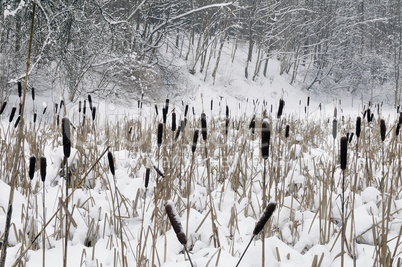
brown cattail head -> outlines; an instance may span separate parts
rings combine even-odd
[[[61,100],[60,103],[60,112],[64,104],[64,100]]]
[[[113,155],[109,150],[108,155],[108,159],[110,170],[113,176],[115,175],[115,167],[114,162]]]
[[[22,109],[22,103],[19,103],[19,108],[18,115],[21,115]]]
[[[18,125],[20,121],[21,116],[18,116],[14,124],[14,127],[15,129]]]
[[[35,98],[35,90],[33,86],[31,90],[32,95],[32,99],[34,102]]]
[[[58,105],[59,104],[55,103],[55,112],[57,115],[58,111]]]
[[[353,139],[354,134],[353,131],[350,135],[349,140],[349,142],[350,144]]]
[[[258,235],[264,227],[266,223],[272,215],[276,208],[277,204],[274,202],[270,202],[264,211],[257,223],[253,231],[253,235]]]
[[[46,157],[41,157],[40,164],[40,168],[41,178],[42,182],[44,182],[46,178],[46,169],[47,165],[46,161]]]
[[[382,119],[380,121],[380,126],[381,138],[382,142],[384,142],[386,134],[386,126],[385,121],[386,120]]]
[[[166,103],[165,101],[166,104],[165,105],[166,113],[168,113],[169,107],[169,99],[166,99]]]
[[[163,122],[163,124],[166,124],[167,118],[167,111],[165,107],[163,108],[162,108]]]
[[[93,106],[92,102],[92,98],[90,94],[88,94],[88,101],[90,110],[92,110]]]
[[[227,118],[225,120],[225,134],[227,137],[228,133],[228,132],[230,120],[231,119]]]
[[[400,128],[400,124],[398,123],[396,127],[396,133],[395,131],[397,137],[399,134]]]
[[[156,104],[155,105],[155,109],[157,117],[159,113],[158,112],[158,108]]]
[[[270,132],[270,126],[268,120],[269,119],[264,119],[262,124],[261,135],[261,149],[262,155],[265,161],[268,158],[269,152]]]
[[[307,101],[307,106],[311,105],[310,104],[310,96],[308,96]]]
[[[204,142],[207,138],[207,122],[205,113],[202,113],[201,116],[201,129],[202,135]]]
[[[193,140],[192,149],[192,153],[194,154],[196,150],[197,146],[197,143],[199,134],[199,130],[197,128],[194,132]]]
[[[29,176],[30,180],[32,180],[34,176],[36,162],[36,158],[35,156],[31,156],[30,158],[29,169]]]
[[[193,117],[195,114],[195,110],[193,105],[192,109]]]
[[[58,114],[57,113],[56,120],[56,125],[59,126],[59,119],[60,115]]]
[[[185,107],[185,112],[184,117],[187,117],[188,111],[189,106],[187,104]]]
[[[163,128],[163,124],[161,123],[158,124],[157,137],[157,146],[160,147],[162,143]]]
[[[170,201],[169,200],[165,206],[165,209],[171,224],[174,230],[179,241],[182,245],[186,245],[187,241],[186,239],[186,235],[184,234],[182,226],[180,220],[180,218],[177,213],[174,207],[174,204]]]
[[[9,123],[11,123],[13,119],[16,112],[16,108],[14,105],[13,107],[10,114],[9,119]]]
[[[348,140],[345,136],[341,138],[341,151],[340,155],[341,159],[341,169],[344,170],[346,169],[347,161],[347,146]]]
[[[361,116],[357,117],[356,122],[356,134],[357,138],[360,138],[361,128],[361,117],[359,117]]]
[[[96,107],[92,107],[92,116],[93,122],[95,120],[96,116]]]
[[[229,118],[229,108],[227,104],[226,107],[226,118]]]
[[[367,116],[366,114],[367,118],[367,122],[371,122],[371,111],[369,107],[367,110]]]
[[[181,128],[181,132],[184,132],[187,122],[187,120],[188,119],[184,118],[185,119],[180,122]]]
[[[20,99],[22,96],[22,85],[20,81],[19,80],[17,84],[18,88],[18,95]]]
[[[210,106],[212,112],[213,108],[213,99],[211,99],[211,108]]]
[[[175,137],[175,141],[176,143],[180,135],[181,129],[181,125],[179,125],[177,130],[176,133]]]
[[[175,131],[176,129],[176,114],[173,110],[172,115],[172,131]]]
[[[399,124],[402,124],[402,113],[400,113],[399,116]],[[0,112],[0,114],[1,114],[1,113]]]
[[[288,138],[289,137],[290,127],[289,125],[286,125],[285,132],[285,138]]]
[[[65,117],[65,118],[62,119],[62,128],[63,146],[64,155],[66,158],[70,157],[71,151],[71,136],[70,127],[70,123],[69,119]]]
[[[79,113],[81,113],[82,107],[82,103],[83,102],[79,101],[79,110],[78,108]]]
[[[37,114],[35,111],[33,118],[33,122],[36,123],[37,118]]]
[[[145,181],[145,188],[148,188],[150,175],[150,168],[146,168]]]
[[[286,102],[282,99],[280,99],[279,104],[278,112],[277,117],[278,119],[282,116],[283,110],[285,103]]]
[[[252,134],[256,133],[255,132],[255,115],[253,115],[252,119],[249,125],[249,129],[250,129]]]
[[[45,114],[47,109],[47,106],[45,106],[43,110],[42,114]]]
[[[337,116],[337,108],[335,106],[334,111],[334,118],[338,117]]]
[[[4,101],[2,104],[1,108],[0,109],[0,115],[3,113],[7,104],[7,101]]]
[[[83,113],[85,116],[86,112],[86,100],[84,100],[83,105]]]
[[[337,121],[335,118],[333,121],[333,132],[332,130],[333,139],[336,139],[337,135],[337,124],[338,126]]]
[[[163,179],[165,177],[164,173],[157,167],[154,165],[153,167],[159,176],[160,175]]]

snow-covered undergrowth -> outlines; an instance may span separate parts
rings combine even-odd
[[[202,135],[200,113],[189,108],[184,132],[172,131],[172,112],[176,113],[176,125],[183,129],[186,109],[182,103],[170,103],[163,130],[161,146],[158,146],[157,129],[162,120],[162,108],[165,103],[158,105],[158,116],[154,106],[145,105],[120,115],[104,116],[98,105],[94,121],[88,106],[85,114],[67,105],[66,112],[72,123],[72,151],[69,161],[71,181],[77,188],[65,204],[69,210],[68,266],[124,266],[165,266],[190,266],[189,259],[168,220],[164,204],[173,203],[187,239],[187,248],[195,266],[235,266],[253,234],[253,230],[263,211],[263,199],[277,202],[277,208],[265,228],[264,235],[257,235],[239,266],[260,266],[264,254],[265,266],[341,266],[341,229],[345,229],[344,266],[352,266],[354,259],[357,266],[396,266],[400,265],[402,244],[401,137],[396,135],[398,116],[395,111],[379,115],[373,105],[374,120],[369,123],[362,113],[361,136],[356,139],[356,116],[337,113],[336,136],[334,140],[333,116],[319,112],[299,114],[285,110],[279,119],[276,112],[256,99],[243,102],[241,107],[231,107],[226,114],[226,104],[217,100],[204,99],[204,109],[207,119],[207,136]],[[26,121],[24,132],[24,157],[20,164],[13,211],[6,266],[11,266],[34,239],[33,246],[20,258],[23,266],[41,266],[44,254],[47,265],[61,266],[63,261],[66,211],[60,203],[66,199],[61,130],[53,110],[48,110],[45,116],[39,115],[36,124]],[[9,124],[7,117],[12,107],[7,107],[3,114],[2,128],[0,199],[0,230],[3,234],[7,209],[11,167],[16,136],[14,121]],[[264,108],[271,130],[269,156],[266,162],[266,193],[263,192],[264,161],[261,155],[261,126]],[[340,167],[339,139],[354,133],[348,145],[347,167],[344,174],[345,222],[342,226],[342,171]],[[38,164],[32,182],[27,176],[30,155],[47,158],[47,180],[42,184]],[[115,178],[110,172],[107,158],[104,153],[107,149],[113,153],[116,167]],[[46,220],[50,222],[43,233],[33,239],[43,228],[42,198],[45,191]],[[381,142],[380,121],[383,117],[387,127],[385,141]],[[255,134],[249,127],[252,117],[244,110],[255,110]],[[150,169],[150,184],[145,188],[146,168]],[[193,137],[196,129],[200,130],[196,148]],[[290,127],[289,137],[285,137],[286,124]],[[124,261],[122,259],[121,243],[124,244]],[[43,239],[45,235],[45,251],[43,255]],[[116,211],[120,205],[121,217]],[[120,227],[124,238],[121,242]]]

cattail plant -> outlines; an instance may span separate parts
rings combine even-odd
[[[46,224],[46,216],[45,197],[45,190],[46,170],[47,165],[46,158],[46,157],[41,157],[40,162],[40,170],[42,185],[42,190],[43,190],[42,195],[42,199],[43,219],[43,223],[42,242],[42,246],[43,252],[42,250],[43,256],[43,267],[45,267],[45,252],[46,250],[45,245],[46,235],[45,228],[44,228]]]
[[[113,206],[113,214],[115,214],[115,205],[117,205],[119,220],[120,225],[119,230],[121,245],[121,249],[122,263],[123,267],[127,266],[124,251],[123,231],[122,228],[123,228],[123,224],[120,210],[120,206],[118,196],[118,190],[115,175],[115,166],[113,156],[113,155],[109,150],[108,155],[108,159],[111,175],[112,173],[114,184],[115,190],[115,194],[112,198]],[[114,203],[115,201],[116,199],[116,203]]]
[[[71,140],[70,123],[69,119],[65,117],[65,118],[62,119],[62,132],[63,144],[64,160],[65,174],[64,172],[65,178],[66,202],[65,204],[68,209],[68,200],[67,202],[68,190],[69,186],[71,186],[71,181],[69,173],[68,162],[68,158],[70,157],[71,153]],[[63,266],[67,266],[67,250],[69,230],[68,220],[68,216],[66,213],[65,220],[65,241],[64,246],[65,244],[64,251]]]
[[[342,195],[341,202],[342,222],[342,228],[341,249],[341,266],[343,267],[344,265],[344,246],[346,241],[345,230],[346,232],[345,217],[345,213],[344,209],[345,203],[345,194],[344,196],[345,190],[345,172],[347,165],[347,147],[348,141],[347,137],[342,137],[340,143],[340,155],[341,159],[342,179]]]
[[[191,163],[188,181],[187,186],[187,215],[186,232],[186,236],[188,240],[188,227],[189,223],[190,205],[190,200],[189,200],[191,192],[191,187],[192,171],[194,163],[195,153],[196,151],[199,134],[199,130],[197,128],[194,132],[193,138],[192,149],[191,147],[192,154]]]
[[[236,267],[239,266],[240,263],[255,236],[259,234],[263,229],[265,225],[274,212],[276,208],[277,204],[274,202],[270,202],[265,209],[263,213],[259,219],[253,231],[253,234],[246,248],[245,249],[236,265]],[[263,241],[265,237],[262,237],[262,239]],[[264,255],[264,250],[263,253]],[[264,266],[264,261],[263,264]]]
[[[268,118],[264,118],[263,121],[261,131],[261,153],[264,161],[263,180],[263,189],[262,193],[263,195],[263,199],[262,208],[265,209],[266,205],[266,169],[267,161],[269,154],[270,134],[271,136],[269,121],[268,123]],[[262,258],[263,256],[262,262],[262,266],[265,267],[264,258],[265,242],[265,238],[263,238],[262,241],[262,252],[263,250]],[[270,193],[269,191],[268,196],[270,199]],[[263,237],[265,236],[265,234],[263,231]]]
[[[168,216],[170,222],[176,234],[178,240],[184,247],[185,252],[186,252],[190,262],[191,266],[193,266],[190,255],[187,249],[187,240],[186,236],[183,231],[182,225],[180,221],[179,217],[174,207],[174,204],[170,201],[168,201],[165,206],[165,209]]]

